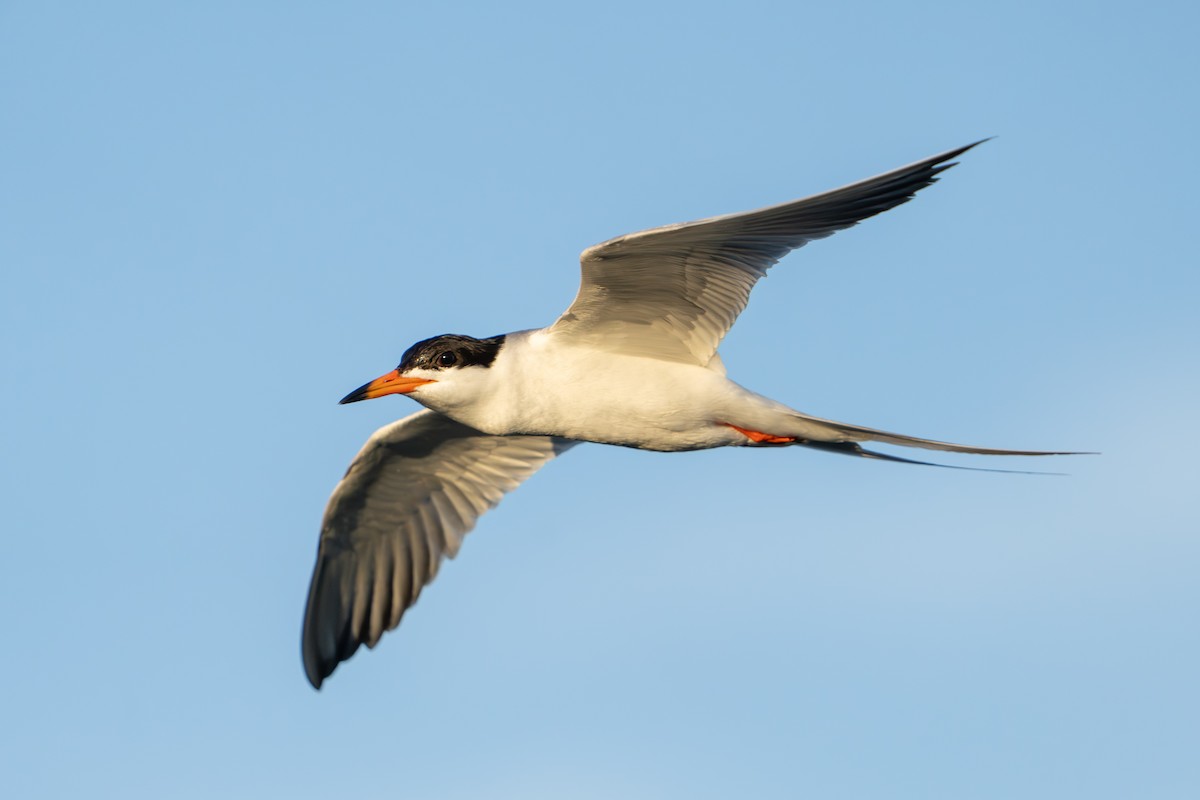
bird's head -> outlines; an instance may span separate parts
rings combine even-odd
[[[426,406],[441,411],[472,401],[487,389],[487,371],[504,345],[504,335],[482,339],[453,334],[443,334],[416,343],[406,351],[396,369],[360,387],[343,398],[340,403],[345,404],[392,394],[406,394]]]

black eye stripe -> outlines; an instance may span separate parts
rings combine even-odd
[[[489,367],[495,359],[505,342],[505,335],[480,339],[454,334],[446,334],[421,341],[410,347],[404,354],[397,369],[402,373],[410,369],[424,368],[438,370],[453,367]],[[442,360],[446,356],[450,356],[449,360]]]

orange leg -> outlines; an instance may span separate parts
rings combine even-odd
[[[778,436],[757,431],[745,429],[730,423],[724,422],[723,424],[737,431],[756,443],[781,444],[793,443],[798,440],[794,437],[790,437]]]

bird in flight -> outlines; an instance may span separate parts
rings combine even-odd
[[[925,463],[862,448],[869,441],[932,450],[991,455],[1060,455],[1068,453],[984,448],[924,439],[810,416],[729,381],[717,350],[761,277],[788,252],[908,201],[977,142],[842,188],[762,209],[651,229],[610,239],[581,253],[581,286],[571,306],[549,327],[483,338],[446,334],[419,341],[404,353],[397,368],[348,394],[342,404],[394,394],[408,395],[426,408],[374,432],[354,460],[326,506],[303,626],[302,653],[307,677],[315,688],[363,644],[373,648],[385,632],[395,628],[446,557],[454,557],[478,518],[551,459],[583,441],[660,451],[685,451],[727,446],[799,446],[891,461]]]

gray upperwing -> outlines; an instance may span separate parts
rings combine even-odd
[[[618,237],[586,249],[581,256],[581,283],[577,296],[565,313],[548,329],[553,335],[575,339],[597,349],[707,366],[722,339],[746,305],[752,288],[770,267],[790,251],[908,201],[918,191],[936,181],[938,174],[954,165],[951,160],[974,146],[977,142],[838,189],[762,209],[656,228]]]

